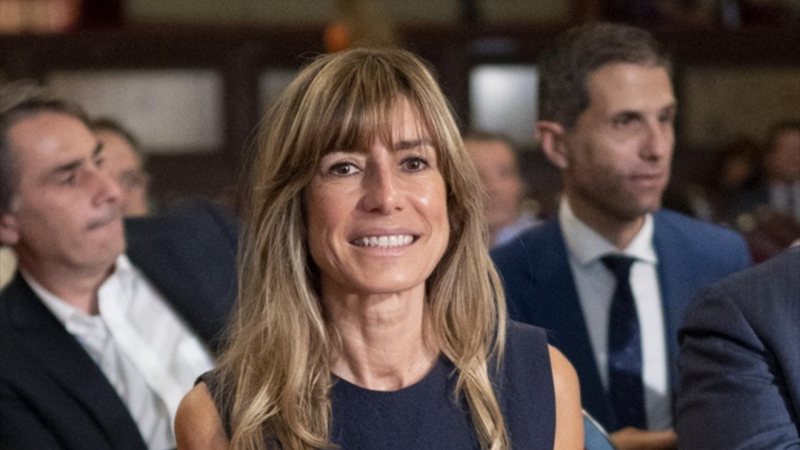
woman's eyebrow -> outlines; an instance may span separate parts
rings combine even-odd
[[[430,139],[424,138],[409,140],[400,140],[394,144],[394,150],[406,150],[421,147],[428,146],[432,145]]]

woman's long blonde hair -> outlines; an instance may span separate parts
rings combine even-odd
[[[509,449],[503,416],[489,378],[489,360],[502,352],[505,340],[505,301],[497,274],[489,258],[479,182],[448,105],[430,71],[413,54],[402,50],[357,49],[317,58],[298,75],[264,119],[252,165],[244,216],[245,226],[240,263],[238,309],[230,325],[230,343],[218,366],[219,394],[216,399],[222,410],[230,410],[231,442],[233,449],[262,449],[277,444],[285,450],[333,447],[328,438],[331,420],[330,392],[332,385],[330,365],[336,350],[320,301],[317,268],[308,254],[303,195],[321,156],[332,148],[350,148],[390,134],[390,109],[402,96],[415,108],[437,152],[438,163],[447,188],[447,204],[451,233],[446,252],[426,283],[432,331],[445,356],[453,362],[459,374],[455,395],[464,395],[483,449]]]

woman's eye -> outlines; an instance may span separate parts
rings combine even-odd
[[[331,174],[339,176],[345,176],[353,174],[357,172],[357,168],[351,163],[346,163],[338,163],[333,165],[329,170]]]
[[[417,172],[423,170],[428,167],[428,163],[424,159],[417,157],[412,157],[404,160],[402,164],[405,170],[411,172]]]

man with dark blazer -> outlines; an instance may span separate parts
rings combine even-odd
[[[681,380],[676,403],[676,424],[680,448],[696,450],[712,449],[762,450],[800,448],[800,300],[800,241],[795,246],[763,263],[731,276],[702,292],[689,308],[679,334],[680,352],[678,363]]]
[[[678,328],[684,308],[696,290],[748,265],[750,260],[745,241],[735,233],[668,211],[660,211],[662,194],[668,182],[673,149],[676,103],[670,78],[670,61],[648,32],[634,27],[599,23],[573,28],[559,38],[539,60],[539,119],[536,125],[543,152],[562,174],[564,192],[557,216],[491,252],[505,284],[511,318],[549,329],[552,343],[570,359],[579,374],[583,407],[609,430],[614,443],[620,448],[667,449],[676,447],[671,401]],[[612,341],[634,346],[622,363]],[[624,275],[615,274],[614,260],[624,262]],[[619,379],[635,387],[620,388]]]
[[[236,223],[207,204],[183,208],[163,216],[122,221],[120,204],[121,188],[103,168],[102,146],[87,128],[85,115],[77,106],[54,98],[34,87],[13,85],[0,91],[0,242],[11,246],[19,257],[19,269],[9,286],[0,293],[0,449],[163,449],[175,447],[172,422],[177,404],[201,371],[209,369],[222,344],[222,332],[236,295]]]

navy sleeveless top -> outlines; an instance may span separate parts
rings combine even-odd
[[[457,378],[453,363],[441,356],[431,371],[416,384],[396,391],[375,391],[363,388],[336,377],[331,394],[333,414],[330,440],[345,450],[397,450],[410,448],[451,450],[481,449],[463,393],[456,399],[454,394]],[[499,371],[491,377],[506,423],[513,449],[553,449],[555,432],[555,399],[551,368],[545,333],[540,328],[509,321],[504,359]],[[213,371],[201,376],[200,381],[205,381],[218,406],[222,404],[218,399],[219,393],[215,386]],[[219,411],[224,423],[229,416],[229,411]],[[495,364],[490,362],[490,373],[494,372]]]

